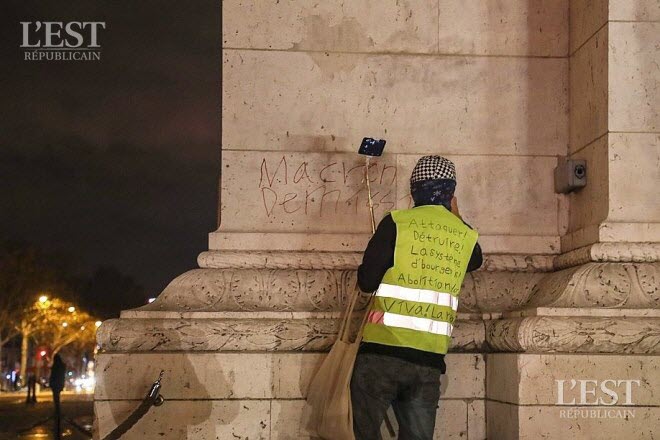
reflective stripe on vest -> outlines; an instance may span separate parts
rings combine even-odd
[[[432,290],[417,289],[382,283],[379,287],[375,296],[379,296],[417,302],[428,303],[437,305],[450,307],[456,312],[458,308],[458,298],[448,293],[432,291]]]
[[[431,333],[441,335],[451,336],[453,326],[447,322],[437,321],[430,319],[403,315],[375,310],[371,310],[366,321],[373,324],[383,324],[387,326],[394,327],[403,328]]]
[[[412,348],[435,353],[445,354],[448,350],[458,307],[458,296],[471,254],[477,240],[478,235],[444,207],[431,205],[391,212],[397,231],[394,255],[394,265],[386,272],[373,300],[364,329],[363,341]]]

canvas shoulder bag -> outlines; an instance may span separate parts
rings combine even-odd
[[[351,341],[350,336],[351,319],[360,295],[356,282],[341,322],[337,339],[310,383],[307,396],[307,401],[310,407],[309,429],[324,440],[354,440],[350,385],[353,369],[370,304],[366,308],[355,340]]]

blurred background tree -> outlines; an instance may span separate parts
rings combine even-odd
[[[28,321],[35,323],[31,336],[37,341],[39,345],[44,345],[50,348],[51,356],[55,355],[64,347],[75,342],[81,347],[93,347],[95,341],[96,327],[100,322],[84,311],[80,310],[71,302],[62,300],[58,298],[48,298],[44,296],[31,306],[25,316]]]
[[[26,314],[43,293],[56,291],[61,298],[73,298],[75,279],[68,270],[68,261],[64,256],[53,254],[47,254],[28,244],[21,242],[6,241],[0,248],[0,305],[2,309],[0,316],[1,349],[7,342],[18,335],[22,336],[21,347],[21,365],[20,376],[24,381],[27,364],[27,354],[29,338],[38,325],[34,317]]]
[[[21,376],[24,380],[27,369],[28,359],[29,340],[33,339],[39,344],[49,348],[51,357],[58,353],[63,347],[74,343],[83,350],[94,349],[96,329],[101,323],[84,311],[78,309],[73,302],[63,300],[42,295],[24,308],[21,314],[21,319],[18,329],[22,337],[21,346]]]
[[[147,303],[147,293],[132,278],[109,266],[100,267],[90,275],[77,273],[72,259],[58,253],[47,253],[29,244],[21,242],[3,242],[0,246],[0,360],[3,359],[2,347],[15,338],[21,338],[20,357],[20,378],[24,381],[29,360],[29,349],[31,341],[48,346],[53,355],[68,346],[67,354],[94,352],[96,321],[118,316],[121,310],[140,306]]]

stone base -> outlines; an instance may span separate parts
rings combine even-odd
[[[175,353],[153,353],[105,353],[98,356],[99,380],[95,394],[96,438],[102,438],[126,418],[144,396],[161,369],[165,370],[162,393],[166,400],[162,406],[154,408],[122,438],[127,440],[151,438],[168,439],[248,439],[293,440],[313,438],[305,427],[305,398],[308,382],[325,354],[319,353]],[[448,372],[441,384],[442,399],[438,411],[436,439],[485,439],[485,384],[486,368],[483,355],[451,353],[447,356]]]
[[[500,440],[519,439],[613,439],[632,438],[640,440],[654,438],[653,433],[660,432],[660,410],[659,404],[660,376],[660,356],[653,355],[603,354],[531,354],[497,353],[486,355],[487,373],[487,389],[486,410],[488,425],[488,438]],[[618,401],[614,403],[613,394],[607,394],[601,387],[604,381],[606,390],[616,393]],[[586,390],[583,398],[582,387]]]

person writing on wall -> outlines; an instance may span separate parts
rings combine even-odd
[[[393,211],[383,218],[365,250],[362,263],[358,269],[358,285],[363,292],[376,292],[369,310],[351,381],[351,396],[356,440],[380,440],[380,428],[388,408],[392,405],[399,427],[399,440],[432,440],[440,394],[440,377],[447,371],[443,356],[447,353],[457,311],[460,288],[466,272],[478,269],[482,263],[481,249],[477,241],[478,234],[460,218],[455,195],[456,176],[454,163],[440,156],[423,156],[413,169],[410,184],[414,208]]]

